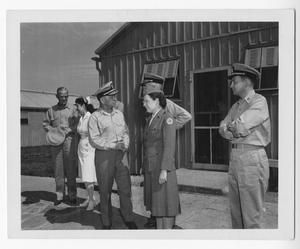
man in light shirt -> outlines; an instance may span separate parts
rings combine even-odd
[[[237,63],[232,65],[232,73],[229,77],[233,94],[241,98],[231,108],[228,114],[220,124],[219,131],[220,135],[231,142],[231,152],[229,170],[229,195],[232,223],[232,227],[238,229],[247,228],[261,228],[264,209],[264,197],[268,186],[269,170],[269,165],[267,156],[264,148],[271,142],[271,133],[269,113],[266,99],[260,94],[255,93],[254,86],[259,80],[261,74],[253,68],[244,64]]]
[[[120,206],[121,212],[126,224],[129,229],[137,229],[136,225],[133,221],[133,217],[131,195],[131,184],[129,170],[122,161],[126,152],[129,147],[129,139],[128,128],[125,122],[123,113],[115,108],[116,104],[116,95],[118,92],[113,86],[111,82],[109,82],[99,89],[95,94],[100,103],[100,108],[91,115],[89,122],[89,137],[91,145],[96,148],[95,155],[95,162],[97,179],[100,190],[100,204],[102,223],[104,229],[111,229],[112,223],[112,216],[111,193],[114,180],[116,181],[118,187],[118,191],[120,199]]]
[[[74,205],[78,204],[77,203],[76,174],[77,170],[76,165],[76,131],[78,119],[74,105],[68,103],[68,89],[64,87],[58,87],[56,96],[58,100],[58,103],[47,110],[43,123],[43,127],[48,134],[52,129],[61,128],[65,134],[65,138],[63,143],[59,145],[51,145],[51,153],[55,168],[54,173],[55,171],[56,194],[57,196],[54,205],[58,205],[63,202],[63,200],[65,193],[65,176],[67,179],[67,184],[68,198],[69,204]]]

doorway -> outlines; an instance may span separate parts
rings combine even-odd
[[[191,94],[193,106],[192,111],[193,119],[192,126],[192,148],[193,168],[200,169],[210,170],[227,171],[229,162],[229,142],[220,136],[218,131],[219,125],[226,115],[230,107],[231,100],[230,91],[227,78],[228,76],[229,68],[225,68],[216,68],[212,70],[204,70],[197,72],[193,72],[193,84]]]

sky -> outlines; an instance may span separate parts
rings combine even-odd
[[[95,92],[98,88],[98,73],[95,66],[95,62],[90,59],[95,56],[94,51],[124,23],[21,23],[21,89],[55,92],[58,86],[64,86],[68,88],[70,93],[86,96]]]

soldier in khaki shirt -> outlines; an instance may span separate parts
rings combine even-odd
[[[232,73],[229,77],[233,94],[239,96],[240,100],[233,105],[228,114],[221,123],[219,129],[220,135],[231,142],[231,150],[229,170],[229,195],[232,223],[232,227],[237,229],[248,228],[261,228],[264,209],[264,197],[268,186],[269,170],[269,165],[267,156],[264,147],[268,145],[271,139],[270,122],[268,107],[266,99],[261,95],[256,93],[253,89],[254,84],[259,81],[260,73],[253,68],[243,64],[235,63],[232,67]]]

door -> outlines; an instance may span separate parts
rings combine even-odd
[[[230,89],[228,86],[228,68],[220,70],[195,72],[193,75],[192,97],[193,109],[192,138],[193,168],[213,170],[227,171],[229,162],[229,143],[219,135],[218,130],[219,125],[226,115],[230,107]]]

